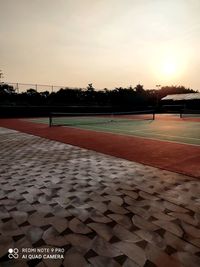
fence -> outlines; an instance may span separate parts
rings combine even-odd
[[[37,84],[19,83],[7,82],[2,83],[13,87],[14,90],[18,93],[26,92],[27,90],[32,89],[33,89],[40,93],[40,92],[44,92],[47,91],[51,93],[52,92],[56,92],[60,90],[61,88],[78,89],[77,87],[64,86],[52,85]],[[84,89],[83,87],[82,89]]]

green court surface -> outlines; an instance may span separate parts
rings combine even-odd
[[[156,140],[168,141],[199,146],[200,144],[200,122],[187,121],[181,120],[183,119],[177,120],[137,120],[129,119],[115,118],[109,121],[102,118],[98,118],[94,121],[86,120],[89,118],[85,118],[84,123],[81,117],[80,121],[76,118],[72,117],[70,119],[71,125],[61,127],[74,127],[79,129],[83,129],[117,134],[124,135],[146,138]],[[36,119],[29,119],[29,121],[48,124],[49,122],[49,118],[40,118]]]

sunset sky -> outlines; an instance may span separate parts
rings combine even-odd
[[[4,81],[12,82],[53,84],[71,86],[86,87],[88,83],[93,83],[95,88],[112,88],[120,86],[134,86],[139,83],[143,84],[145,89],[154,88],[158,84],[163,85],[183,85],[200,91],[200,0],[194,0],[0,0],[0,68],[4,73]]]

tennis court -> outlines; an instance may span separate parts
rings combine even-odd
[[[113,156],[175,172],[188,175],[193,177],[200,178],[200,171],[199,167],[200,157],[200,119],[196,116],[184,116],[180,119],[180,114],[156,114],[154,118],[153,112],[145,114],[118,114],[91,116],[78,116],[62,114],[62,116],[55,114],[45,118],[19,119],[0,119],[0,126],[52,140],[95,151],[105,154]]]
[[[93,116],[72,116],[69,114],[56,114],[51,117],[51,122],[52,126],[57,126],[74,127],[79,129],[83,129],[95,131],[102,132],[139,137],[156,140],[160,140],[194,145],[200,145],[200,121],[190,121],[188,115],[186,121],[185,118],[180,118],[179,114],[174,114],[168,117],[171,119],[166,120],[166,115],[156,115],[154,120],[153,113],[133,115],[125,114],[122,115],[118,114],[106,116],[107,115],[98,116],[94,114]],[[39,118],[28,120],[32,122],[48,124],[50,119],[46,118]],[[197,114],[195,114],[196,119]]]

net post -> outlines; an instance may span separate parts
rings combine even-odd
[[[52,127],[52,114],[50,112],[49,117],[49,127]]]
[[[153,111],[153,120],[155,120],[155,111]]]
[[[180,110],[180,118],[183,118],[183,110]]]

